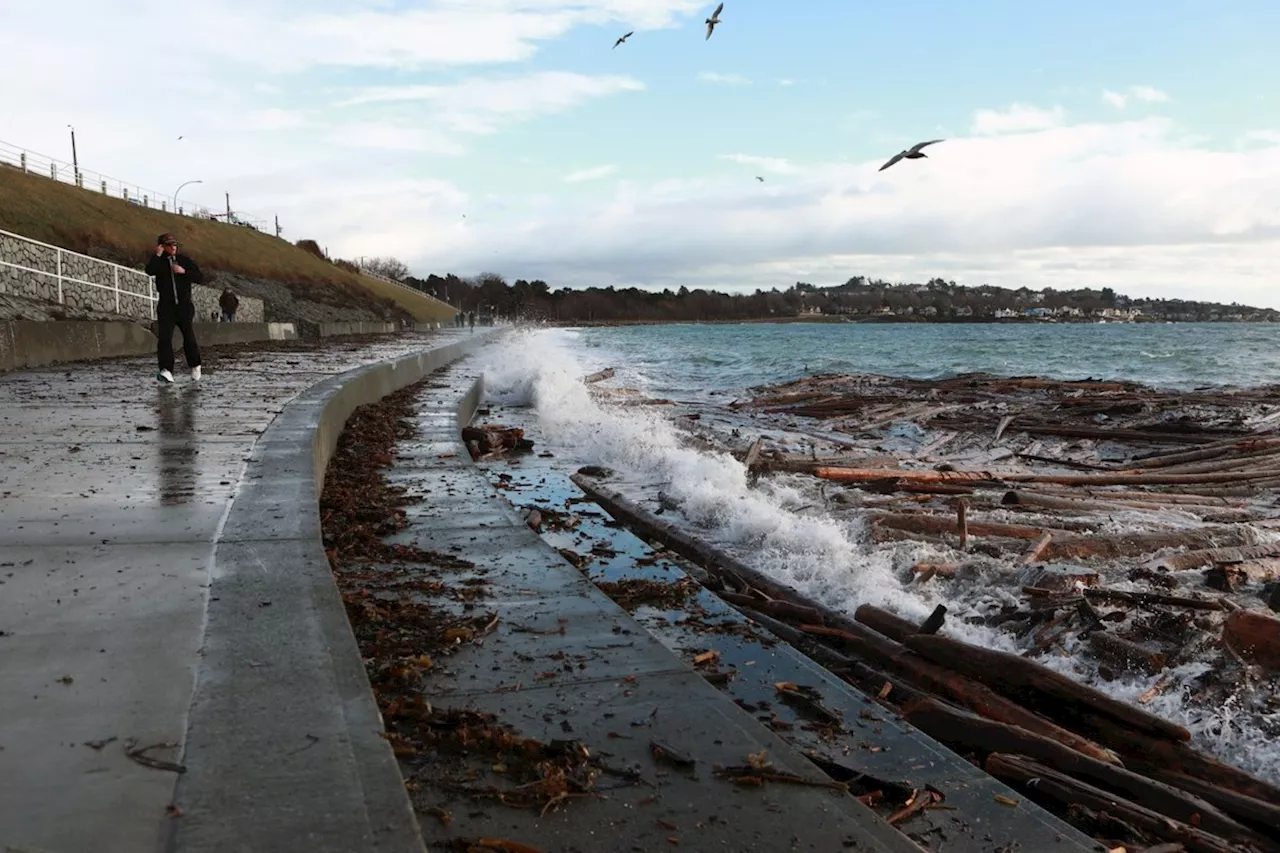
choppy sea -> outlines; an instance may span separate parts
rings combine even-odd
[[[741,463],[727,454],[703,452],[685,441],[668,407],[616,406],[592,394],[580,377],[608,366],[618,370],[610,385],[713,410],[747,394],[749,387],[793,380],[809,374],[870,373],[919,378],[940,378],[970,372],[1069,379],[1126,379],[1170,389],[1228,386],[1246,387],[1280,382],[1280,328],[1269,324],[881,325],[835,324],[684,325],[521,329],[509,334],[485,356],[486,394],[495,402],[529,406],[567,468],[596,463],[661,486],[686,520],[707,538],[810,596],[850,614],[862,603],[876,604],[920,621],[942,602],[956,617],[1020,600],[1016,588],[1002,589],[995,583],[963,591],[941,584],[903,586],[902,574],[913,562],[946,560],[925,543],[872,546],[857,515],[825,511],[810,477],[765,478],[752,486]],[[1200,746],[1275,783],[1280,780],[1280,713],[1259,709],[1257,694],[1209,706],[1196,699],[1195,682],[1211,665],[1193,660],[1165,674],[1165,691],[1145,707],[1189,728]],[[1157,676],[1100,681],[1087,658],[1069,653],[1042,662],[1130,702],[1156,684]],[[1011,639],[999,630],[949,618],[945,633],[994,648],[1016,650]]]

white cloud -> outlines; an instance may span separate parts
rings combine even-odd
[[[741,85],[749,83],[749,79],[742,75],[734,73],[724,73],[703,71],[698,74],[698,79],[702,81],[715,84],[736,85]]]
[[[776,81],[779,86],[791,86],[795,85],[797,81],[793,79],[787,78],[780,78]]]
[[[1168,94],[1156,88],[1146,85],[1132,85],[1123,93],[1110,90],[1103,90],[1102,99],[1117,109],[1124,109],[1130,100],[1134,100],[1149,103],[1168,103],[1171,99]]]
[[[456,132],[481,134],[495,132],[502,123],[564,112],[587,100],[625,92],[642,91],[645,87],[640,81],[624,76],[590,76],[567,72],[547,71],[524,76],[497,79],[473,78],[454,85],[414,85],[365,89],[339,102],[339,107],[412,102],[428,102],[438,109],[432,121]]]
[[[1065,121],[1065,112],[1059,105],[1049,109],[1044,109],[1020,103],[1015,103],[1005,110],[980,109],[974,112],[971,127],[972,133],[979,135],[995,135],[1036,131],[1062,126]]]
[[[1104,90],[1102,95],[1103,100],[1117,109],[1123,109],[1126,105],[1128,99],[1126,95],[1109,90]]]
[[[618,166],[611,164],[607,164],[583,169],[572,172],[565,176],[565,181],[571,183],[578,183],[596,180],[610,176],[618,171]]]
[[[318,65],[411,70],[452,65],[473,65],[527,60],[537,52],[540,43],[559,38],[577,26],[624,26],[639,31],[670,27],[682,22],[704,4],[699,0],[428,0],[410,7],[344,3],[322,0],[303,11],[287,0],[212,0],[178,15],[191,23],[182,30],[218,53],[258,67],[280,71],[298,71]]]
[[[953,138],[933,147],[927,160],[903,162],[881,174],[881,161],[811,164],[779,191],[762,195],[738,179],[669,181],[647,186],[625,181],[603,201],[550,203],[483,231],[414,259],[425,269],[472,272],[481,265],[571,286],[593,284],[749,289],[785,286],[797,280],[834,284],[857,272],[910,281],[941,275],[966,283],[1042,287],[1112,286],[1132,294],[1222,299],[1280,307],[1280,202],[1280,143],[1242,153],[1194,147],[1168,119],[1065,125],[1020,133]],[[496,258],[481,252],[506,237]]]
[[[763,171],[778,174],[794,174],[800,171],[794,163],[784,158],[758,156],[739,153],[718,155],[723,159],[755,167]]]
[[[1171,101],[1170,96],[1166,93],[1153,87],[1144,85],[1136,85],[1130,88],[1131,95],[1138,100],[1151,103],[1162,103]]]

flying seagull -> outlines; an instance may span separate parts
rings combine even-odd
[[[706,19],[707,29],[706,40],[710,38],[716,25],[720,23],[719,16],[724,7],[724,3],[722,1],[717,7],[711,17]]]
[[[618,46],[626,42],[629,37],[634,34],[634,31],[628,33],[617,39],[613,48],[614,50]]]
[[[764,178],[761,176],[756,176],[756,179],[761,182],[764,182]]]
[[[888,168],[903,159],[918,159],[927,157],[922,150],[925,147],[943,141],[942,138],[918,143],[908,150],[904,150],[895,155],[877,171],[882,171]]]

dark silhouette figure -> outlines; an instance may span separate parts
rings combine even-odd
[[[628,38],[634,34],[634,30],[618,38],[613,47],[614,50],[616,47],[626,42]]]

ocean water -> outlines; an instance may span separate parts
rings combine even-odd
[[[566,468],[595,463],[622,472],[628,480],[659,484],[685,520],[704,537],[826,605],[851,614],[862,603],[884,606],[918,622],[943,603],[952,614],[943,633],[993,648],[1015,651],[1014,639],[999,630],[963,622],[965,615],[991,611],[1022,599],[1006,568],[994,565],[973,581],[904,586],[902,572],[918,561],[952,561],[958,555],[919,542],[872,546],[856,513],[826,511],[819,482],[801,475],[764,479],[752,486],[741,463],[726,454],[701,452],[684,442],[668,407],[617,406],[601,399],[579,380],[584,374],[609,366],[618,370],[608,385],[711,407],[744,395],[749,386],[795,379],[808,373],[863,372],[934,378],[979,370],[1004,375],[1039,374],[1062,378],[1135,379],[1170,388],[1259,384],[1276,381],[1280,360],[1266,325],[1106,326],[880,325],[696,325],[570,329],[524,329],[508,335],[486,356],[486,394],[494,402],[529,406]],[[1259,715],[1258,694],[1245,688],[1228,702],[1211,706],[1194,698],[1194,683],[1211,665],[1194,661],[1165,673],[1165,691],[1146,707],[1189,728],[1200,746],[1264,778],[1280,783],[1280,714]],[[1133,702],[1159,680],[1153,675],[1101,682],[1091,661],[1067,644],[1064,655],[1047,655],[1042,663]],[[1126,520],[1114,517],[1111,524],[1122,530]]]
[[[620,361],[651,383],[654,391],[669,395],[693,395],[712,389],[729,392],[764,383],[785,381],[816,373],[872,373],[928,379],[942,378],[973,371],[1004,375],[1040,375],[1061,379],[1133,380],[1174,390],[1210,386],[1252,386],[1280,382],[1280,324],[1205,323],[1201,324],[790,324],[698,324],[583,328],[572,333],[575,347]]]

